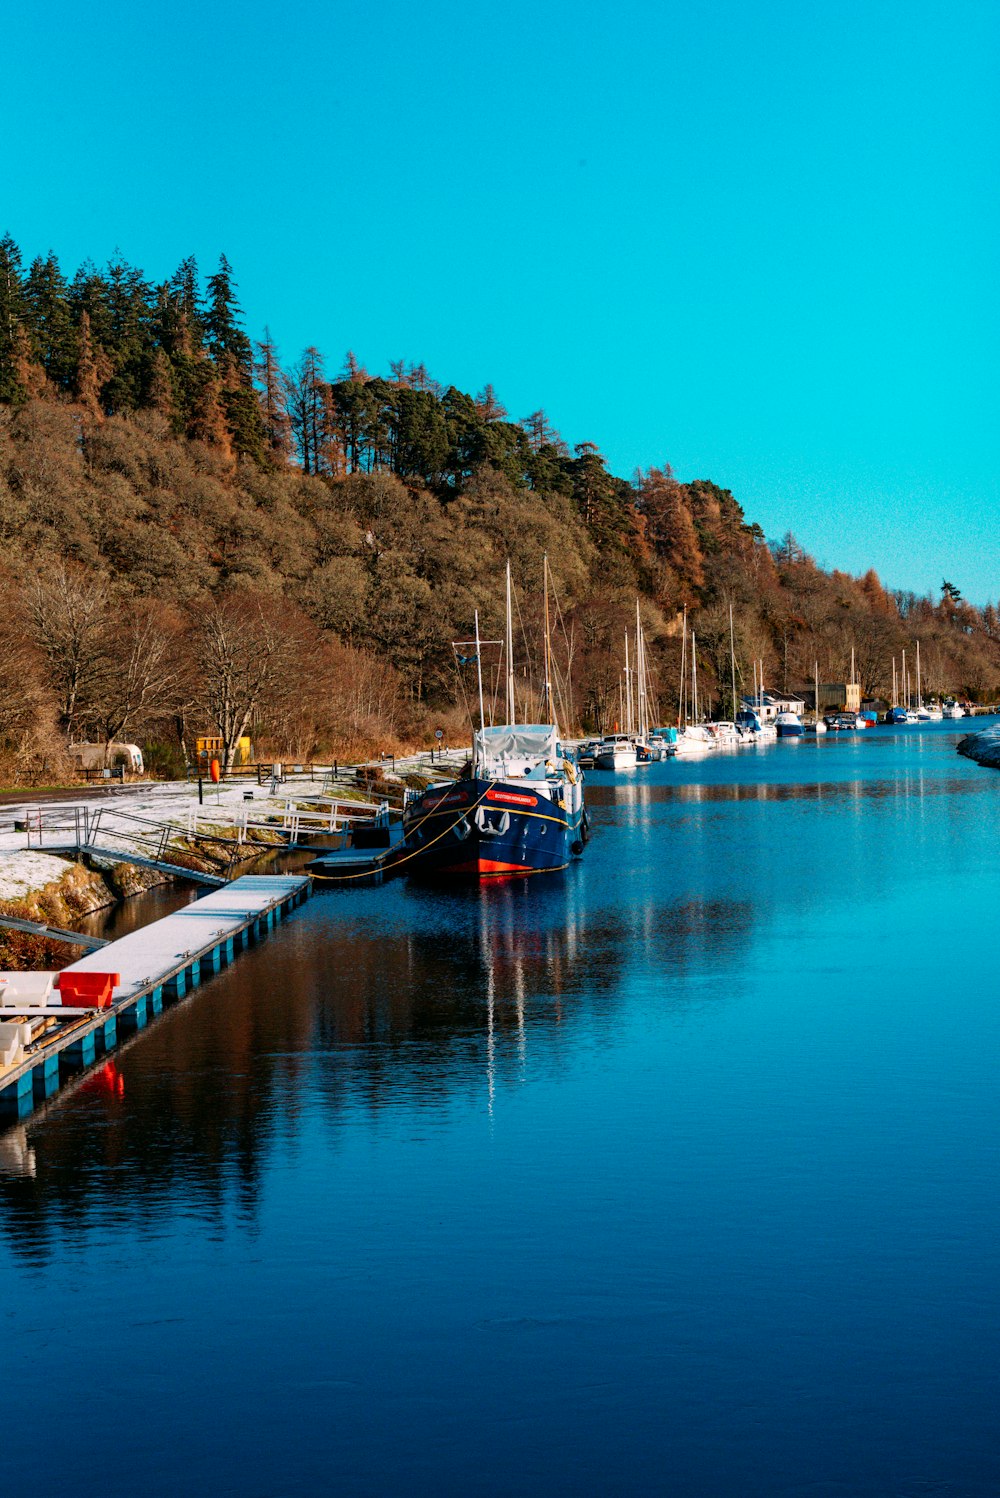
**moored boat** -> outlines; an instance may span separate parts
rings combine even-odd
[[[403,817],[403,841],[391,863],[408,866],[406,873],[430,876],[469,876],[486,880],[560,870],[582,851],[588,835],[582,775],[561,753],[555,724],[485,727],[474,734],[472,762],[467,772],[454,782],[434,785],[408,804]]]
[[[605,735],[594,748],[593,753],[594,766],[602,770],[619,771],[636,768],[638,756],[636,743],[628,734],[616,734]]]
[[[797,738],[803,735],[803,724],[797,714],[792,712],[782,712],[777,715],[775,722],[778,738]]]
[[[508,562],[506,584],[506,725],[488,727],[485,720],[478,610],[474,645],[477,670],[480,727],[473,735],[472,758],[456,781],[432,786],[406,804],[403,816],[403,839],[383,868],[413,875],[497,879],[561,870],[583,850],[588,834],[582,771],[563,754],[555,723],[523,724],[516,722],[511,573]],[[545,557],[544,706],[552,709],[551,654],[548,626],[548,571]]]
[[[706,725],[688,725],[678,730],[675,751],[676,757],[686,757],[713,752],[717,746],[714,737]]]

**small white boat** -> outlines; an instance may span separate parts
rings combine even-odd
[[[716,740],[706,725],[689,725],[678,730],[675,752],[678,757],[684,757],[703,754],[714,751],[716,747]]]
[[[939,706],[933,705],[928,710],[928,715],[931,721],[941,721],[944,715],[942,710]]]
[[[775,720],[776,731],[779,738],[792,737],[797,738],[803,735],[803,725],[797,714],[790,712],[783,712],[778,714]]]
[[[964,711],[960,705],[955,702],[951,702],[945,704],[942,710],[942,718],[950,720],[955,720],[960,719],[965,716]]]
[[[705,725],[713,734],[717,747],[737,747],[746,741],[735,723],[730,721],[716,721]]]
[[[593,753],[595,768],[616,771],[636,768],[637,763],[637,752],[635,742],[626,734],[613,734],[604,736],[595,747]]]
[[[829,731],[826,723],[822,717],[808,721],[803,724],[803,730],[806,735],[820,735],[825,734]]]

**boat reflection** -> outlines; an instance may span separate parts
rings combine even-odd
[[[749,902],[691,898],[659,905],[650,891],[628,902],[599,903],[581,865],[564,878],[441,891],[399,887],[347,897],[318,896],[273,940],[250,952],[134,1040],[115,1061],[92,1072],[66,1101],[43,1110],[18,1131],[19,1149],[0,1156],[0,1230],[23,1260],[39,1263],[125,1212],[139,1235],[156,1233],[158,1220],[179,1206],[219,1230],[230,1220],[255,1221],[263,1172],[305,1132],[321,1124],[333,1171],[343,1126],[400,1106],[433,1122],[456,1108],[492,1117],[501,1088],[518,1087],[545,1068],[560,1067],[583,1026],[599,1045],[615,1045],[619,1010],[638,963],[661,1005],[688,1003],[684,974],[746,941],[753,908]]]

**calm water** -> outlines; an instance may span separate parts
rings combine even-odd
[[[26,1173],[0,1182],[4,1491],[55,1494],[363,1494],[996,1495],[1000,1488],[1000,1025],[996,944],[1000,777],[959,759],[951,725],[795,743],[589,782],[597,832],[583,861],[562,877],[472,892],[437,893],[408,886],[319,894],[273,936],[121,1053],[116,1067],[1,1144],[3,1160]]]

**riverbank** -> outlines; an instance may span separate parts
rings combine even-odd
[[[240,863],[245,868],[283,841],[279,826],[290,805],[305,812],[331,795],[326,775],[292,772],[287,779],[261,786],[241,780],[203,786],[201,801],[197,782],[158,782],[108,790],[81,786],[62,795],[28,793],[3,805],[0,820],[0,913],[73,930],[82,918],[174,879],[172,875],[115,861],[112,851],[89,866],[32,846],[27,826],[40,808],[44,817],[71,816],[73,807],[100,801],[102,825],[125,849],[139,819],[176,828],[185,863],[206,873],[218,872],[220,848],[211,847],[212,834],[231,839],[236,821],[249,817],[254,821],[254,847]],[[417,754],[398,760],[345,767],[337,783],[336,800],[368,802],[411,789],[423,789],[432,779],[453,777],[468,751],[462,748],[446,756]],[[66,944],[0,928],[0,967],[17,970],[61,968],[76,955]],[[185,836],[197,813],[198,837]]]
[[[966,736],[957,746],[959,753],[985,767],[1000,769],[1000,724]]]

